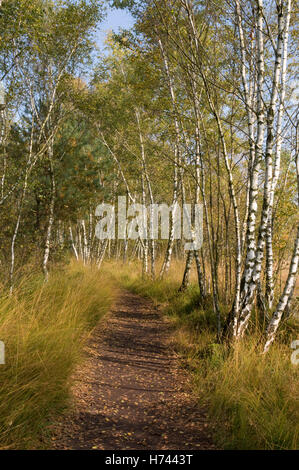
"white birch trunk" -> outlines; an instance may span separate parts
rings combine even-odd
[[[281,66],[283,39],[283,3],[281,0],[277,6],[278,16],[278,30],[277,45],[275,53],[275,62],[272,82],[271,97],[267,112],[267,127],[266,156],[265,160],[266,166],[266,170],[264,188],[264,193],[262,213],[257,247],[255,251],[254,266],[248,285],[248,290],[242,303],[242,308],[240,315],[238,329],[238,337],[243,336],[248,324],[250,317],[256,289],[260,279],[265,242],[265,238],[268,222],[268,218],[271,207],[271,203],[274,199],[271,194],[273,191],[273,162],[274,124],[275,110],[278,94],[278,87],[281,71]],[[262,0],[257,0],[258,6],[258,24],[260,30],[260,17],[263,16],[263,4]],[[260,151],[258,148],[257,159]]]
[[[72,246],[75,256],[75,257],[78,262],[79,258],[79,257],[77,249],[75,245],[73,235],[71,226],[69,226],[70,239],[71,241]]]
[[[284,111],[284,107],[286,88],[287,56],[288,58],[288,46],[289,28],[291,8],[291,0],[287,0],[284,29],[282,69],[281,74],[281,81],[280,102],[278,112],[276,131],[276,148],[271,195],[270,204],[269,216],[266,234],[266,301],[270,310],[272,308],[274,296],[273,269],[273,249],[272,245],[273,215],[273,207],[275,191],[278,181],[280,173],[281,152],[282,140],[282,122]]]
[[[178,198],[178,164],[180,161],[180,128],[178,119],[177,115],[176,100],[173,82],[169,67],[168,60],[165,49],[163,43],[158,36],[158,41],[161,52],[162,57],[167,78],[174,114],[175,134],[174,165],[173,193],[173,198],[172,203],[173,211],[171,212],[170,231],[168,243],[164,260],[160,273],[159,278],[161,279],[169,271],[171,260],[173,248],[174,240],[174,222],[175,216],[174,212],[177,204]]]
[[[42,266],[45,278],[47,282],[49,273],[48,272],[48,262],[49,258],[52,229],[54,222],[54,211],[55,207],[56,189],[53,161],[53,137],[49,146],[49,162],[50,166],[51,186],[51,197],[49,209],[49,213],[48,224],[46,234],[45,246]]]
[[[268,351],[275,338],[277,330],[281,321],[282,316],[287,305],[293,292],[294,287],[298,270],[299,252],[299,227],[298,227],[296,239],[295,241],[293,254],[290,266],[287,280],[282,294],[280,298],[276,309],[272,317],[267,329],[266,334],[266,342],[264,348],[264,352]]]

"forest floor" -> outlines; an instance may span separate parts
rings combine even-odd
[[[86,360],[77,370],[73,379],[73,408],[59,420],[51,430],[53,449],[145,450],[178,450],[215,449],[211,436],[211,432],[205,412],[200,406],[191,389],[190,374],[182,369],[172,346],[172,330],[171,323],[165,319],[151,301],[129,292],[123,290],[110,313],[95,329],[86,347]]]

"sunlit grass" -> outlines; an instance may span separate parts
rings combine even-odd
[[[77,263],[71,263],[69,266],[51,275],[49,282],[45,284],[41,276],[34,274],[25,278],[11,296],[4,294],[1,299],[0,312],[0,340],[5,342],[6,364],[0,366],[0,448],[27,448],[37,445],[37,439],[51,418],[65,407],[68,402],[70,386],[70,377],[81,358],[84,342],[88,334],[110,307],[112,290],[97,270]]]

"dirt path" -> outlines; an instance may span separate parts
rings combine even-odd
[[[151,302],[129,292],[124,292],[114,307],[105,325],[101,324],[96,328],[87,348],[87,360],[76,375],[74,389],[74,409],[71,414],[62,418],[55,428],[53,440],[53,449],[78,449],[131,450],[214,449],[209,433],[204,413],[199,408],[191,393],[186,374],[179,368],[176,357],[169,346],[171,331],[170,325],[164,320]]]

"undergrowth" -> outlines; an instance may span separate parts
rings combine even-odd
[[[122,286],[136,293],[150,298],[163,308],[164,313],[172,319],[175,326],[175,336],[176,346],[181,355],[183,363],[193,375],[195,392],[200,400],[208,406],[211,419],[215,424],[215,439],[219,446],[226,449],[299,449],[299,367],[293,364],[290,359],[292,351],[290,347],[291,341],[298,338],[298,324],[291,321],[285,323],[272,347],[267,355],[261,355],[261,350],[258,346],[261,336],[254,314],[249,333],[241,343],[230,349],[216,341],[216,322],[211,303],[201,305],[198,288],[193,284],[185,293],[178,293],[179,278],[175,267],[166,280],[153,281],[140,278],[138,267],[130,266],[118,270],[114,275]],[[225,305],[221,309],[225,313]]]
[[[0,448],[4,449],[15,448],[31,448],[39,445],[39,437],[44,434],[50,421],[67,406],[70,396],[70,378],[75,368],[81,360],[84,343],[89,333],[109,308],[112,297],[112,289],[97,270],[77,263],[70,263],[69,265],[52,273],[48,283],[44,283],[41,275],[34,273],[26,276],[16,288],[11,296],[3,289],[0,306],[0,339],[5,345],[5,365],[0,365]]]

